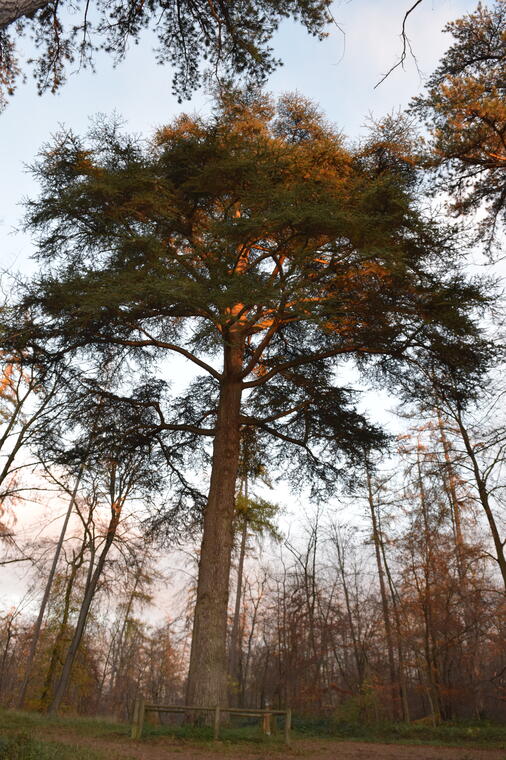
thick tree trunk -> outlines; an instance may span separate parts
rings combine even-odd
[[[240,446],[240,411],[242,384],[240,373],[242,368],[243,348],[240,340],[232,336],[225,349],[224,371],[222,376],[213,452],[210,489],[205,513],[199,567],[198,581],[187,691],[188,705],[203,706],[225,705],[227,697],[227,669],[226,642],[231,555],[233,542],[233,526],[235,503],[235,492]]]
[[[31,15],[37,10],[47,5],[48,5],[48,0],[0,0],[0,29],[7,26],[22,17]]]

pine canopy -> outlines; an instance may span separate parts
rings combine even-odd
[[[86,357],[87,368],[124,353],[124,373],[117,376],[116,394],[132,401],[132,422],[147,435],[157,436],[183,469],[186,446],[194,463],[196,446],[213,437],[220,389],[227,374],[227,346],[239,345],[240,367],[235,369],[242,387],[241,426],[255,428],[273,463],[288,455],[295,482],[311,473],[311,482],[333,484],[345,457],[355,462],[369,446],[382,443],[383,435],[356,410],[354,391],[339,379],[343,362],[353,357],[362,372],[392,371],[429,353],[446,362],[475,361],[478,353],[472,310],[485,299],[478,286],[465,280],[450,234],[419,209],[417,177],[381,131],[359,149],[350,149],[341,135],[321,117],[314,105],[297,96],[285,96],[276,103],[267,96],[226,91],[218,98],[213,115],[205,117],[183,115],[159,130],[151,142],[123,135],[117,123],[97,123],[85,140],[67,131],[45,149],[35,170],[42,186],[40,197],[28,204],[27,227],[36,233],[42,272],[22,304],[34,317],[25,339],[44,343],[57,355],[70,351]],[[155,379],[156,360],[176,355],[185,356],[198,374],[185,393],[170,396],[164,365]],[[174,486],[188,483],[178,476]],[[139,383],[131,382],[132,367]]]

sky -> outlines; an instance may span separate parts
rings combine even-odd
[[[371,114],[378,117],[405,106],[423,85],[423,75],[430,75],[450,38],[440,32],[445,23],[473,9],[476,3],[469,0],[424,0],[411,15],[408,24],[408,32],[419,65],[408,59],[405,70],[398,68],[375,90],[374,85],[398,58],[401,49],[400,32],[403,16],[413,0],[336,0],[332,10],[339,28],[331,26],[329,37],[323,42],[310,38],[302,27],[292,22],[284,22],[273,42],[275,52],[285,63],[267,82],[267,89],[276,94],[288,91],[297,91],[319,103],[325,114],[348,136],[356,138]],[[27,273],[33,270],[31,241],[25,236],[13,232],[19,225],[22,214],[21,199],[36,193],[36,186],[25,168],[62,124],[80,133],[86,130],[90,117],[98,113],[110,114],[114,111],[123,117],[129,131],[150,135],[157,128],[183,110],[205,112],[212,103],[209,94],[200,90],[190,102],[180,105],[171,93],[169,68],[156,65],[152,52],[152,39],[147,35],[138,46],[132,45],[125,62],[114,68],[109,57],[102,53],[97,63],[97,73],[82,71],[72,74],[63,89],[56,95],[37,96],[33,81],[20,86],[0,119],[0,266]]]
[[[285,64],[272,75],[265,88],[275,94],[294,90],[316,101],[329,119],[351,138],[357,138],[370,116],[378,118],[407,105],[423,86],[423,77],[430,75],[451,39],[440,31],[448,21],[474,9],[476,2],[468,0],[423,0],[410,17],[407,29],[418,64],[409,58],[404,69],[398,68],[378,88],[374,88],[383,75],[398,59],[401,50],[400,31],[404,14],[414,0],[337,0],[332,9],[339,28],[331,26],[329,37],[323,42],[310,38],[302,28],[291,22],[284,23],[273,41],[275,52]],[[147,135],[182,111],[206,112],[211,106],[210,94],[200,90],[190,102],[180,105],[171,93],[171,71],[156,65],[152,51],[152,40],[147,37],[129,51],[126,61],[114,69],[108,56],[99,56],[96,75],[88,71],[75,72],[57,95],[37,96],[33,81],[21,85],[0,118],[0,270],[9,269],[27,275],[36,268],[30,257],[34,249],[30,239],[16,230],[22,215],[21,199],[37,194],[37,187],[26,167],[62,124],[80,133],[86,130],[90,117],[98,113],[117,113],[126,121],[127,130]],[[388,399],[379,394],[368,399],[380,417]]]

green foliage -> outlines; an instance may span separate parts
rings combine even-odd
[[[364,449],[385,444],[385,436],[357,411],[355,390],[336,382],[336,372],[349,356],[366,376],[382,375],[382,384],[429,354],[439,362],[479,364],[485,356],[472,311],[489,299],[476,282],[467,282],[461,270],[461,250],[441,223],[422,213],[417,178],[404,168],[403,149],[391,154],[397,136],[391,123],[387,137],[367,149],[351,150],[311,103],[297,96],[286,96],[276,102],[256,92],[224,91],[217,99],[215,113],[207,119],[183,115],[159,131],[151,144],[122,134],[117,124],[99,122],[85,140],[67,131],[45,150],[34,170],[43,188],[39,198],[28,203],[27,228],[38,236],[39,256],[45,267],[21,306],[34,317],[23,336],[16,324],[16,338],[41,342],[57,357],[68,351],[85,363],[100,385],[106,361],[115,368],[113,388],[129,408],[123,429],[161,445],[171,467],[174,509],[191,511],[205,502],[184,474],[187,467],[208,466],[206,443],[214,434],[221,378],[233,376],[227,358],[233,344],[241,355],[241,431],[254,430],[258,449],[273,468],[284,466],[294,486],[312,483],[316,496],[333,489],[339,477],[350,477],[350,466],[362,461]],[[166,380],[153,378],[154,361],[181,352],[203,373],[179,396],[171,398]]]
[[[361,722],[319,717],[314,718],[295,716],[293,720],[295,735],[303,736],[334,738],[363,741],[414,744],[425,744],[498,748],[506,748],[506,728],[503,724],[486,721],[470,721],[448,722],[433,726],[426,722],[396,723],[368,721]]]
[[[441,181],[436,188],[452,195],[452,208],[455,214],[473,214],[479,209],[485,210],[486,214],[478,230],[489,248],[500,241],[500,232],[506,220],[506,181],[505,177],[506,157],[506,81],[504,75],[506,68],[506,6],[503,0],[498,0],[489,7],[480,3],[475,11],[447,25],[446,30],[454,40],[427,84],[427,95],[413,99],[413,110],[424,118],[432,133],[430,162],[439,168]]]
[[[77,60],[84,67],[92,67],[96,50],[106,50],[116,62],[122,59],[132,41],[137,42],[147,27],[153,30],[158,37],[158,47],[154,52],[157,62],[170,65],[173,71],[173,90],[180,98],[187,97],[202,84],[202,63],[211,72],[221,71],[222,76],[243,76],[251,82],[262,82],[279,62],[273,55],[269,42],[283,18],[295,18],[303,24],[312,36],[325,37],[325,28],[331,19],[328,0],[254,0],[248,3],[196,0],[150,0],[144,3],[96,0],[85,7],[71,2],[63,2],[55,6],[49,2],[16,27],[16,38],[20,32],[31,36],[41,53],[35,60],[34,72],[39,91],[58,89],[65,80],[67,67]],[[9,30],[0,28],[0,83],[6,93],[12,93],[19,70]]]
[[[247,724],[235,717],[230,725],[220,727],[220,742],[231,743],[244,743],[267,744],[271,746],[284,746],[284,739],[282,731],[267,737],[262,731],[258,719]],[[145,724],[143,731],[143,739],[148,740],[153,737],[166,736],[191,742],[208,743],[213,741],[213,730],[211,726],[171,725],[153,725]]]
[[[345,700],[336,710],[335,719],[336,723],[353,724],[373,723],[379,707],[377,694],[371,686],[366,683],[361,688],[360,693]]]
[[[469,721],[447,722],[435,727],[425,722],[414,723],[362,722],[338,720],[334,717],[307,717],[295,715],[293,719],[294,739],[306,737],[329,738],[376,742],[500,748],[506,749],[506,728],[504,724],[487,721]],[[102,760],[106,755],[106,751],[99,752],[77,747],[70,740],[68,744],[63,739],[65,731],[88,737],[106,737],[129,736],[129,726],[101,719],[87,718],[59,718],[35,713],[1,710],[0,715],[0,760]],[[281,729],[276,736],[265,737],[260,731],[258,722],[233,717],[232,725],[221,729],[222,740],[226,743],[259,742],[268,743],[270,747],[282,746],[283,735]],[[212,742],[212,727],[157,725],[146,722],[142,741],[149,745],[151,738],[166,736],[196,742]],[[40,740],[47,728],[57,728],[62,737],[58,743]]]
[[[243,494],[239,494],[236,498],[236,515],[235,520],[237,533],[241,531],[245,523],[248,530],[257,536],[267,535],[277,541],[282,540],[282,535],[277,527],[275,523],[275,518],[279,515],[280,509],[279,505],[270,502],[261,498],[246,498]]]
[[[23,732],[11,737],[4,737],[0,736],[0,760],[104,760],[105,756],[103,753],[77,747],[60,743],[40,741]]]
[[[85,736],[103,736],[121,733],[128,735],[130,730],[127,726],[101,718],[77,717],[66,717],[50,716],[36,712],[8,710],[0,710],[0,735],[5,736],[14,733],[21,733],[25,732],[36,735],[48,727],[70,730],[74,733]]]

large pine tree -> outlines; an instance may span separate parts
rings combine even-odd
[[[399,368],[430,352],[440,361],[473,361],[476,333],[471,310],[483,300],[478,288],[465,281],[449,235],[419,209],[417,175],[405,154],[401,130],[391,122],[361,150],[352,150],[311,104],[298,97],[284,97],[276,104],[265,96],[228,92],[220,97],[210,118],[182,116],[159,131],[151,142],[125,137],[115,125],[99,124],[84,141],[67,131],[46,148],[35,170],[43,187],[39,198],[28,205],[27,227],[36,233],[42,269],[22,303],[26,329],[16,336],[45,346],[55,357],[73,352],[89,376],[104,361],[123,355],[123,372],[117,375],[114,393],[131,401],[133,428],[160,441],[172,478],[177,510],[198,502],[199,492],[188,472],[209,462],[209,487],[203,510],[203,531],[188,690],[189,703],[211,705],[226,700],[226,627],[236,479],[242,430],[252,427],[272,469],[284,462],[292,482],[331,487],[353,462],[363,461],[364,449],[382,441],[382,434],[358,413],[342,367],[352,359],[362,373]],[[198,374],[185,391],[171,396],[166,383],[172,356],[184,357]]]

